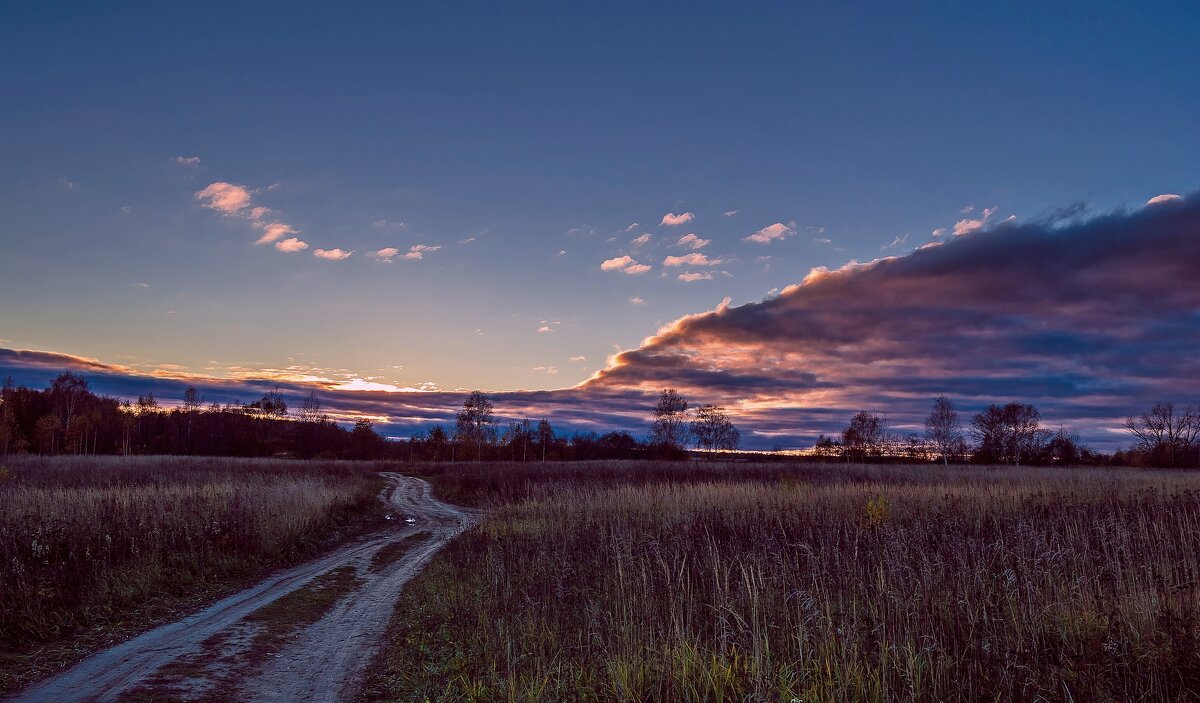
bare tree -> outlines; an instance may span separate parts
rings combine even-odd
[[[688,401],[674,389],[666,389],[661,392],[659,400],[654,410],[651,432],[652,442],[665,448],[673,450],[681,449],[686,441]]]
[[[1022,460],[1032,460],[1038,455],[1051,434],[1040,427],[1040,412],[1030,404],[1010,403],[1003,406],[991,405],[972,419],[971,431],[978,441],[977,456],[983,460],[1019,465]]]
[[[320,422],[322,419],[322,404],[315,391],[311,391],[309,395],[303,400],[301,407],[298,413],[298,418],[299,422],[308,424]]]
[[[546,462],[547,445],[554,441],[554,432],[550,422],[545,419],[541,419],[538,424],[537,433],[538,438],[542,446],[542,462]]]
[[[458,436],[466,441],[472,442],[476,445],[477,453],[476,460],[480,461],[482,457],[482,447],[492,439],[494,421],[492,404],[479,390],[472,392],[464,402],[463,408],[456,416],[456,427]]]
[[[65,371],[54,379],[50,388],[50,395],[54,404],[59,420],[58,428],[68,434],[64,435],[64,445],[70,440],[69,431],[77,426],[73,422],[81,400],[88,391],[88,384],[82,376],[69,371]]]
[[[863,461],[868,455],[880,455],[886,442],[887,432],[886,422],[876,414],[865,411],[859,411],[851,420],[849,424],[842,434],[843,438],[843,446],[848,459],[853,456]]]
[[[1134,437],[1136,449],[1149,455],[1152,461],[1174,467],[1190,461],[1200,442],[1200,410],[1193,406],[1177,408],[1171,401],[1157,404],[1149,411],[1136,418],[1131,417],[1126,420],[1126,427]]]
[[[14,407],[16,400],[14,381],[10,376],[5,379],[2,391],[0,391],[0,454],[7,455],[15,446],[17,437],[16,412]]]
[[[696,438],[697,445],[702,449],[713,450],[717,449],[730,450],[736,449],[740,442],[740,433],[728,418],[724,408],[713,404],[704,404],[697,409],[695,418],[690,425],[691,434]]]
[[[941,455],[944,465],[948,465],[948,456],[961,446],[963,439],[962,429],[959,415],[953,403],[946,396],[942,395],[934,400],[933,407],[930,414],[925,423],[927,437]]]

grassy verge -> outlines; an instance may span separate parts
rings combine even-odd
[[[672,481],[670,467],[644,467],[655,478],[607,486],[577,480],[571,468],[560,479],[512,476],[511,499],[493,510],[480,526],[454,541],[406,588],[390,625],[386,646],[371,668],[365,696],[369,701],[690,701],[1193,700],[1200,675],[1200,475],[1126,471],[910,467],[858,468],[795,467],[794,472],[731,467],[721,481],[695,480],[695,467],[681,467],[681,481]],[[463,496],[473,492],[469,469],[454,470],[453,483]],[[483,468],[481,484],[499,480]]]
[[[13,690],[153,626],[167,622],[258,580],[270,571],[309,559],[346,539],[383,525],[380,503],[375,498],[382,484],[373,465],[345,462],[306,462],[168,457],[24,459],[7,459],[8,477],[0,487],[0,647],[0,693]]]

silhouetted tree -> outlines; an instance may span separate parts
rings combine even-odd
[[[1195,463],[1195,455],[1200,439],[1200,410],[1192,406],[1177,408],[1173,402],[1158,403],[1139,417],[1131,417],[1126,420],[1125,426],[1135,439],[1135,448],[1145,454],[1153,464],[1173,467]]]
[[[943,464],[948,465],[948,456],[963,444],[963,434],[958,412],[952,402],[946,396],[942,395],[934,400],[932,410],[925,423],[926,431],[926,436],[936,449],[943,459]]]
[[[852,457],[862,461],[872,455],[880,455],[886,438],[886,424],[878,415],[865,411],[861,411],[853,416],[849,424],[842,434],[842,444],[848,458]]]
[[[444,451],[450,440],[448,435],[444,428],[440,425],[436,425],[430,430],[428,441],[431,451],[433,460],[441,460],[444,455]]]
[[[494,431],[493,426],[494,421],[492,404],[480,391],[474,390],[464,402],[462,410],[457,414],[456,421],[457,434],[465,442],[473,443],[476,448],[476,460],[481,461],[484,444],[489,443]]]
[[[976,459],[985,462],[997,462],[1018,465],[1023,461],[1032,462],[1040,453],[1049,433],[1040,428],[1040,413],[1033,405],[1013,403],[1002,406],[992,404],[972,419],[971,431],[977,439]]]
[[[18,437],[18,428],[16,418],[16,390],[13,380],[11,376],[5,379],[0,395],[0,455],[7,455],[16,448]]]
[[[740,443],[740,433],[729,419],[723,408],[712,404],[704,404],[697,409],[695,418],[692,422],[690,427],[692,435],[696,438],[697,445],[702,449],[713,450],[717,449],[732,450],[736,449]]]
[[[315,423],[323,420],[321,402],[315,391],[311,391],[310,393],[303,401],[297,417],[298,421],[302,423]]]
[[[651,437],[654,444],[671,451],[683,449],[686,439],[688,401],[674,389],[666,389],[661,392],[659,400],[654,409],[651,427]]]
[[[364,459],[381,456],[383,445],[385,440],[375,431],[373,422],[366,418],[360,418],[355,423],[351,436],[355,454],[357,458]]]
[[[546,456],[548,445],[554,441],[555,437],[553,429],[550,422],[545,419],[541,419],[538,424],[537,429],[537,435],[538,439],[541,444],[542,454],[542,462],[546,462]]]

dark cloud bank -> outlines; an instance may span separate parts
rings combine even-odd
[[[1100,449],[1128,442],[1119,428],[1123,417],[1159,400],[1200,401],[1200,197],[1193,196],[1087,220],[1010,223],[964,235],[906,255],[831,271],[817,270],[773,299],[684,317],[636,349],[621,353],[595,378],[573,389],[492,394],[499,414],[542,417],[580,429],[626,429],[642,434],[655,390],[676,386],[699,401],[717,401],[736,411],[750,447],[808,445],[819,432],[837,431],[853,411],[864,408],[886,411],[897,430],[919,429],[932,397],[945,392],[969,412],[989,403],[1016,400],[1037,404],[1047,424],[1073,427]],[[135,375],[101,363],[45,353],[0,351],[0,369],[28,382],[43,382],[61,368],[81,368],[99,390],[125,396],[151,390],[163,397],[178,397],[186,381]],[[450,419],[461,394],[322,391],[325,401],[338,412],[385,416],[387,431],[404,435],[411,427]],[[243,399],[275,386],[275,381],[206,381],[196,384],[210,400]],[[279,384],[297,398],[311,388],[302,384]]]

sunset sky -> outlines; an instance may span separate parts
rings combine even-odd
[[[98,390],[127,396],[151,390],[169,400],[193,382],[212,400],[248,399],[277,383],[295,398],[317,387],[340,415],[371,414],[394,436],[448,417],[464,388],[493,393],[500,414],[547,416],[575,429],[645,429],[646,395],[669,385],[731,407],[749,447],[804,446],[861,407],[886,411],[900,429],[916,427],[931,398],[945,392],[967,409],[1007,399],[1034,402],[1049,425],[1069,424],[1102,449],[1118,445],[1120,418],[1150,401],[1200,401],[1200,73],[1200,7],[1193,3],[1058,5],[1027,3],[813,4],[775,2],[686,4],[468,3],[317,5],[27,4],[0,12],[0,372],[39,386],[64,368],[80,368]]]

